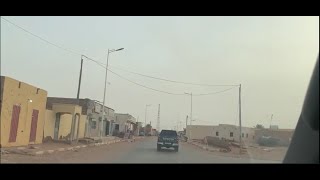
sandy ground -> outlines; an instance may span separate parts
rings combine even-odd
[[[246,147],[240,156],[240,149],[232,146],[230,152],[209,152],[216,155],[229,157],[246,158],[257,159],[262,160],[281,161],[283,160],[287,151],[288,147],[263,147],[256,144],[257,145]],[[208,147],[214,149],[218,149],[220,148],[214,147]],[[205,146],[204,143],[203,146]]]

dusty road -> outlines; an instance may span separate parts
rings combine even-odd
[[[220,156],[211,152],[208,152],[186,143],[181,142],[179,152],[175,152],[171,150],[162,149],[159,153],[156,149],[156,138],[145,138],[132,143],[125,142],[97,147],[90,147],[81,149],[76,152],[71,151],[54,153],[50,155],[34,156],[19,155],[15,154],[1,155],[1,163],[281,163],[278,161],[256,160],[248,158],[240,158]]]

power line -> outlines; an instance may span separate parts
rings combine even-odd
[[[146,86],[135,82],[124,77],[114,72],[109,69],[108,70],[108,71],[119,77],[128,81],[139,86],[152,90],[159,92],[160,92],[173,95],[185,95],[184,93],[178,94],[180,93],[173,93],[169,92],[156,89],[149,87]]]
[[[139,73],[123,69],[118,67],[112,66],[110,67],[121,70],[127,72],[138,75],[149,78],[153,79],[162,80],[160,81],[165,81],[173,83],[187,84],[191,85],[204,86],[215,86],[213,87],[220,86],[240,86],[238,85],[219,85],[205,84],[197,83],[187,82],[172,80],[156,77],[152,76]]]
[[[81,55],[86,58],[86,59],[91,61],[94,62],[100,66],[104,68],[106,68],[106,65],[100,62],[81,54],[81,53],[76,52],[63,47],[49,41],[35,34],[16,24],[2,17],[0,17],[4,20],[18,28],[39,39],[45,42],[58,48],[77,55]],[[175,83],[186,84],[204,86],[233,86],[233,88],[230,88],[222,91],[204,94],[195,94],[195,96],[199,96],[216,94],[224,92],[234,88],[235,86],[239,86],[237,85],[218,85],[202,84],[186,82],[184,82],[172,80],[161,78],[151,76],[126,70],[125,70],[121,68],[114,67],[114,68],[118,69],[131,73],[150,78],[165,81]],[[173,93],[165,91],[159,90],[137,83],[126,78],[108,69],[108,71],[109,71],[115,75],[132,83],[148,89],[154,90],[155,91],[173,95],[184,95],[184,93],[181,94],[177,93]]]
[[[4,20],[18,28],[39,39],[45,42],[58,48],[66,51],[73,54],[80,55],[82,54],[80,53],[76,52],[69,49],[67,49],[63,47],[49,41],[33,33],[18,25],[2,17],[0,17]]]
[[[211,95],[217,94],[228,91],[235,88],[236,87],[231,87],[233,88],[230,88],[220,91],[210,93],[202,94],[193,94],[193,96],[198,96]]]
[[[173,95],[185,95],[184,93],[178,94],[180,93],[173,93],[165,91],[155,89],[141,84],[137,83],[122,76],[116,73],[109,69],[108,70],[108,71],[119,77],[132,83],[145,88],[160,92]],[[208,95],[212,95],[220,93],[225,92],[234,88],[236,87],[231,87],[233,88],[230,88],[220,91],[210,93],[202,94],[194,94],[194,96],[201,96]],[[89,60],[97,64],[105,69],[107,67],[105,66],[104,65],[104,64],[100,62],[87,57],[85,57]]]

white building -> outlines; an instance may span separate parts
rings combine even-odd
[[[221,139],[226,139],[234,141],[239,142],[240,136],[240,134],[239,127],[235,125],[221,124],[217,125],[219,126],[197,125],[188,125],[186,131],[186,136],[190,139],[203,139],[207,136],[218,137]],[[254,128],[243,127],[241,128],[242,132],[242,141],[245,142],[253,142],[255,137],[254,136]]]
[[[132,115],[128,114],[115,113],[115,123],[114,130],[120,132],[124,132],[124,133],[128,131],[134,131],[134,127],[136,123],[136,120]]]

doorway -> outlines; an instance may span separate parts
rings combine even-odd
[[[105,135],[109,135],[109,132],[110,122],[106,120],[105,122],[106,122]]]
[[[55,125],[54,130],[54,139],[57,140],[59,139],[59,133],[60,119],[61,114],[60,113],[56,113]]]
[[[30,132],[29,142],[35,142],[36,140],[37,125],[38,121],[38,117],[39,111],[34,109],[33,110],[31,123],[31,127]]]

